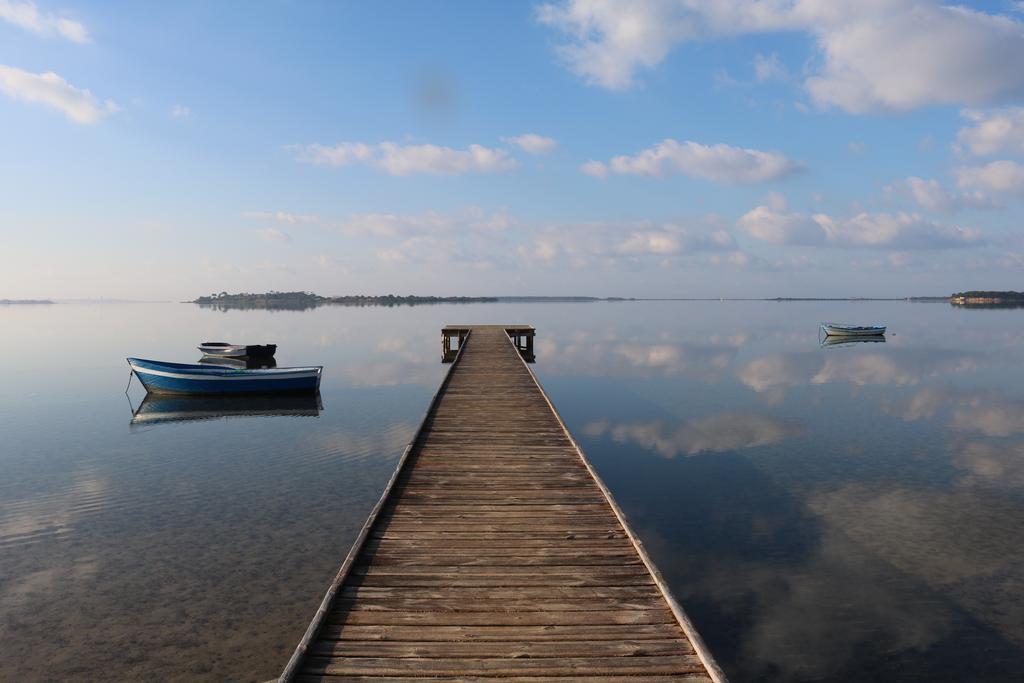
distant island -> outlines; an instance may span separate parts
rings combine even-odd
[[[605,298],[581,296],[490,296],[486,297],[397,295],[351,295],[328,297],[309,292],[280,292],[273,291],[265,293],[243,293],[233,294],[222,292],[199,297],[189,302],[222,310],[241,309],[304,310],[325,305],[358,306],[383,306],[387,307],[444,304],[505,303],[527,302],[538,303],[569,302],[632,301],[636,299],[620,297]]]
[[[51,300],[41,299],[0,299],[0,305],[9,305],[32,304],[54,304],[55,302]]]
[[[304,310],[324,305],[363,306],[404,306],[450,303],[485,303],[498,301],[497,297],[449,297],[402,295],[389,294],[380,296],[354,295],[328,297],[309,292],[280,292],[273,291],[265,293],[246,293],[230,294],[226,292],[199,297],[190,303],[222,309],[245,309],[250,308],[292,310]]]
[[[955,306],[972,307],[1015,308],[1024,308],[1024,292],[1010,291],[971,290],[952,294],[950,298],[950,303]]]
[[[1020,303],[1024,303],[1024,292],[1010,291],[992,291],[973,290],[962,292],[954,293],[950,299],[952,303],[961,305],[968,304],[984,304],[1007,303],[1015,302]]]
[[[765,299],[766,301],[787,302],[822,301],[899,301],[908,300],[908,297],[774,297],[776,298]]]

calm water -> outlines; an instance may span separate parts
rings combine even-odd
[[[735,681],[882,680],[1022,680],[1024,659],[1024,311],[962,311],[943,304],[872,303],[640,302],[634,303],[439,306],[410,308],[323,308],[306,312],[214,311],[183,304],[10,306],[0,312],[0,679],[267,680],[281,670],[441,379],[439,328],[447,322],[528,322],[538,327],[536,372],[725,670]],[[325,364],[321,401],[233,405],[220,413],[204,404],[147,401],[132,424],[144,392],[135,381],[125,397],[126,355],[192,362],[196,342],[213,339],[279,343],[278,365]],[[887,343],[819,348],[815,326],[822,319],[889,323]]]

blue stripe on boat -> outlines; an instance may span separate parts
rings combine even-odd
[[[134,358],[127,358],[128,362],[133,371],[148,391],[165,393],[204,394],[287,392],[316,391],[319,387],[322,374],[322,366],[284,368],[244,369],[203,365],[173,363]]]

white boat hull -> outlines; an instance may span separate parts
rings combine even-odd
[[[867,337],[880,336],[885,334],[886,330],[886,326],[852,326],[824,323],[820,326],[827,336],[858,337]]]
[[[247,345],[232,345],[220,346],[222,345],[212,346],[202,345],[197,348],[204,354],[209,356],[228,357],[243,357],[247,355]]]
[[[276,354],[276,344],[255,345],[233,344],[221,342],[205,342],[197,347],[205,356],[219,358],[271,358]]]

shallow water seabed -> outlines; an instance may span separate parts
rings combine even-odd
[[[1019,531],[1024,520],[1024,318],[1020,311],[961,311],[944,304],[800,302],[633,302],[573,304],[486,304],[383,308],[326,307],[305,311],[219,311],[181,304],[29,306],[0,310],[0,364],[8,380],[0,390],[0,607],[0,679],[117,678],[176,680],[266,680],[280,673],[442,377],[439,328],[448,323],[525,322],[538,328],[536,373],[718,659],[734,680],[1019,680],[1024,673],[1024,560]],[[195,362],[197,342],[210,338],[279,345],[278,366],[324,364],[321,406],[212,407],[147,405],[145,421],[131,419],[143,396],[136,383],[125,397],[126,355]],[[819,348],[816,325],[824,318],[889,324],[887,342]],[[77,339],[74,358],[59,353],[68,337]]]

